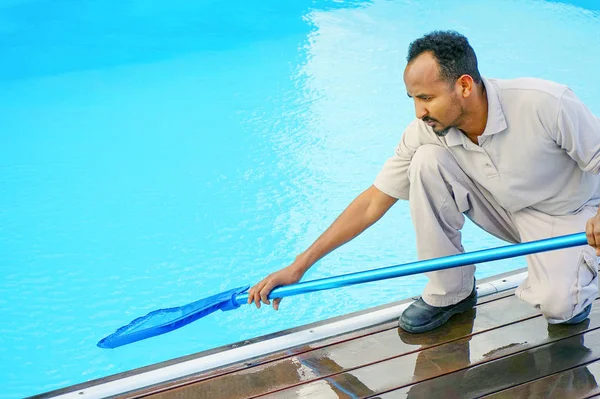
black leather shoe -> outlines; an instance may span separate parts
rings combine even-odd
[[[477,293],[475,283],[471,294],[463,300],[453,305],[442,307],[437,307],[431,306],[426,303],[420,298],[409,306],[403,313],[399,320],[399,327],[406,331],[413,333],[421,333],[432,330],[442,325],[448,321],[452,315],[465,312],[473,308],[477,302]]]

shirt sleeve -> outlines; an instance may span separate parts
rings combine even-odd
[[[412,123],[407,126],[397,147],[394,154],[385,162],[374,182],[375,187],[388,195],[398,199],[408,200],[410,186],[408,172],[411,160],[414,154],[421,145],[430,144],[443,145],[440,139],[431,132],[426,129],[422,121],[415,119]]]
[[[576,161],[579,166],[583,171],[592,173],[599,174],[600,170],[600,118],[594,115],[584,103],[574,94],[572,90],[568,89],[563,94],[559,106],[555,131],[557,144],[566,151],[571,158]]]

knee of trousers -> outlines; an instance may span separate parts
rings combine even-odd
[[[573,287],[567,287],[560,289],[547,290],[546,295],[540,296],[540,310],[544,317],[551,322],[557,323],[571,319],[573,317],[582,310],[595,299],[598,293],[598,277],[594,276],[591,280],[584,284],[579,282]]]
[[[559,295],[555,294],[541,299],[539,306],[542,314],[547,320],[556,322],[565,321],[575,316],[575,304],[570,295]]]
[[[416,179],[420,181],[429,177],[440,176],[442,169],[446,169],[451,165],[456,165],[456,162],[450,152],[444,147],[438,145],[428,144],[419,147],[413,155],[410,164],[408,172],[410,181]]]

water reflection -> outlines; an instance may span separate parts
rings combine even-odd
[[[444,398],[455,398],[478,397],[505,389],[491,396],[495,398],[534,398],[580,397],[593,391],[598,385],[594,375],[587,366],[575,367],[594,360],[592,350],[585,345],[585,335],[579,333],[587,330],[590,319],[574,326],[548,325],[547,334],[547,341],[551,343],[532,349],[524,347],[522,352],[518,353],[518,346],[527,344],[527,342],[519,342],[519,337],[514,337],[515,343],[494,349],[484,355],[489,361],[476,365],[471,364],[483,359],[471,359],[470,343],[473,337],[469,337],[438,346],[430,346],[442,341],[445,332],[441,331],[437,334],[412,335],[399,330],[400,337],[405,343],[420,344],[421,348],[430,347],[419,352],[414,371],[414,380],[421,382],[388,397],[427,398],[439,397],[443,392]],[[472,334],[476,311],[474,310],[450,320],[447,329],[462,335]],[[426,381],[436,375],[440,377]]]
[[[527,352],[516,368],[506,367],[506,362],[500,362],[491,371],[501,377],[498,383],[509,382],[511,377],[516,378],[515,373],[519,373],[519,367],[526,368],[541,376],[546,375],[550,376],[540,380],[493,395],[494,398],[572,398],[585,396],[594,391],[598,384],[594,374],[588,366],[577,367],[561,372],[567,368],[587,362],[593,359],[593,350],[585,345],[585,335],[579,334],[552,344],[534,351]],[[573,332],[581,332],[587,330],[590,322],[589,318],[577,326],[548,325],[548,340],[564,337],[565,329],[573,329]],[[482,376],[473,375],[466,383]],[[504,372],[499,368],[504,366]]]
[[[328,386],[328,390],[340,397],[346,397],[355,398],[364,397],[376,393],[352,373],[344,372],[344,368],[339,365],[331,358],[324,357],[322,358],[298,358],[298,360],[303,366],[307,367],[317,375],[340,373],[335,377],[328,377],[323,380]]]
[[[418,355],[415,367],[413,380],[422,381],[447,370],[458,370],[469,367],[471,363],[470,356],[470,345],[477,309],[475,308],[469,311],[454,317],[437,331],[426,334],[410,334],[398,328],[399,335],[402,341],[408,344],[416,344],[421,345],[421,349],[430,348],[426,351],[421,350]],[[407,394],[407,398],[426,398],[435,397],[439,392],[438,387],[426,383],[412,386]],[[447,387],[447,397],[458,397],[462,391],[462,382],[458,382]],[[447,340],[449,336],[454,337],[466,337],[456,341],[438,346],[431,346]]]

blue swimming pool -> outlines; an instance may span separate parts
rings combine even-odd
[[[478,54],[482,74],[489,77],[535,76],[567,83],[599,115],[600,7],[595,2],[435,0],[422,1],[202,1],[96,1],[4,0],[0,6],[0,286],[0,399],[27,396],[419,294],[426,278],[418,276],[285,299],[279,312],[245,306],[234,312],[219,313],[171,333],[114,350],[97,349],[96,342],[122,325],[155,309],[179,305],[237,286],[252,283],[292,261],[298,253],[307,247],[361,190],[370,185],[384,160],[391,154],[414,111],[401,82],[408,42],[433,29],[455,29],[468,36]],[[306,280],[416,260],[414,237],[406,203],[398,203],[383,220],[352,243],[329,255],[308,273]],[[468,251],[503,244],[467,223],[463,242]],[[481,278],[524,266],[523,258],[479,266],[477,276]]]

